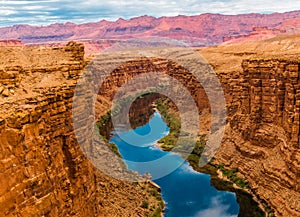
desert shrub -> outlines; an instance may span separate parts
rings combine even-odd
[[[142,208],[147,209],[149,207],[149,203],[146,201],[144,201],[141,206]]]

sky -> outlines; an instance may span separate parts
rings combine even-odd
[[[300,1],[298,0],[220,0],[82,0],[0,0],[0,26],[9,26],[17,24],[45,25],[53,23],[59,23],[72,22],[76,23],[95,22],[99,21],[103,19],[114,21],[120,18],[128,19],[134,17],[145,15],[155,16],[156,17],[165,16],[188,15],[198,15],[204,13],[236,14],[257,12],[262,13],[283,12],[296,10],[300,10]]]

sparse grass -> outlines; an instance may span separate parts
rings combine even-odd
[[[116,144],[112,143],[107,143],[109,144],[109,148],[119,157],[122,158],[122,155],[120,153],[118,148]]]
[[[106,140],[109,140],[110,135],[112,128],[111,111],[108,111],[105,115],[101,116],[99,120],[96,123],[97,129],[98,127],[98,132],[101,136],[105,137]]]
[[[238,186],[242,188],[249,188],[249,184],[244,180],[240,178],[237,176],[238,170],[238,168],[229,169],[225,169],[224,166],[224,164],[220,164],[219,166],[218,164],[218,169],[220,169],[220,170],[224,176],[226,176],[230,181],[234,183]]]
[[[162,209],[163,208],[158,207],[160,208],[158,208],[149,216],[152,217],[161,217]]]
[[[144,201],[141,206],[142,208],[147,209],[148,209],[149,205],[149,202],[145,201]]]
[[[104,115],[100,117],[100,120],[96,123],[98,128],[101,135],[103,135],[103,133],[102,133],[105,127],[109,124],[110,124],[111,120],[111,111],[108,112]]]
[[[158,141],[158,142],[162,144],[162,149],[166,151],[171,151],[174,147],[177,141],[177,139],[179,135],[181,126],[179,117],[173,112],[169,109],[169,104],[172,102],[168,99],[164,98],[159,98],[161,99],[156,100],[156,107],[162,116],[162,117],[168,126],[170,130],[169,134],[163,138]]]
[[[266,205],[265,206],[265,210],[267,213],[267,217],[275,217],[275,215],[272,209]]]
[[[182,141],[178,142],[178,138],[180,133],[181,125],[179,116],[170,105],[171,101],[165,98],[161,98],[156,101],[156,108],[161,114],[164,120],[170,129],[169,134],[157,142],[162,144],[161,146],[163,150],[168,151],[172,151],[184,154],[188,154],[187,160],[192,164],[198,164],[206,143],[206,135],[200,135],[196,142],[191,140],[182,138]],[[176,144],[176,148],[174,148],[175,146]]]
[[[106,128],[110,126],[111,118],[111,113],[110,111],[105,115],[101,116],[99,121],[96,124],[97,127],[100,135],[103,140],[113,152],[114,153],[119,157],[122,158],[122,155],[120,153],[116,144],[109,142],[107,135],[107,131],[109,131],[112,129],[108,129]]]
[[[157,189],[152,189],[151,191],[150,189],[150,194],[155,197],[159,200],[163,200],[162,199],[160,192],[159,193]]]

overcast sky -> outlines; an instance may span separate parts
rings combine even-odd
[[[0,26],[5,26],[23,23],[37,25],[44,25],[57,22],[62,23],[69,21],[76,23],[80,23],[94,21],[98,21],[104,19],[113,21],[120,17],[127,19],[130,18],[143,15],[149,15],[157,17],[164,16],[175,16],[180,14],[185,15],[197,15],[203,13],[239,14],[244,13],[258,12],[262,13],[283,12],[295,10],[300,10],[300,0],[210,0],[82,0],[18,0],[0,0]]]

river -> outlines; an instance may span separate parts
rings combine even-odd
[[[140,173],[141,174],[149,173],[154,177],[160,177],[160,178],[152,180],[161,187],[161,193],[166,206],[164,217],[234,217],[238,216],[239,210],[239,205],[237,202],[235,193],[216,190],[210,183],[210,176],[194,171],[191,166],[178,155],[174,153],[163,151],[156,146],[157,141],[168,134],[169,129],[159,113],[155,112],[153,116],[146,125],[139,127],[134,130],[128,131],[116,130],[110,140],[117,145],[122,156],[129,169]],[[155,162],[156,159],[160,159],[163,157],[164,161],[158,165],[157,163],[143,165],[141,162]],[[163,176],[164,172],[171,168],[178,168],[172,172]],[[135,134],[144,136],[142,142]]]

